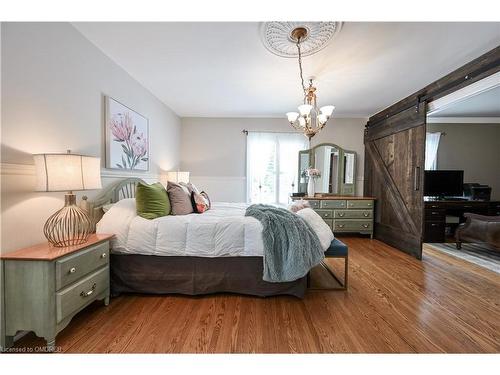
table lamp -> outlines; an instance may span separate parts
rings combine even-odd
[[[54,192],[66,191],[64,207],[50,216],[44,226],[44,235],[53,246],[62,247],[86,243],[92,229],[92,222],[87,212],[76,205],[76,196],[72,191],[79,190],[101,189],[100,164],[100,158],[74,154],[69,151],[65,154],[38,154],[34,155],[37,182],[35,191]]]
[[[166,180],[169,181],[177,183],[182,182],[187,183],[189,182],[190,172],[176,171],[168,171],[166,174]]]

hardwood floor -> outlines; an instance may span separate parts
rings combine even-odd
[[[500,352],[500,275],[433,250],[425,250],[421,262],[378,241],[361,238],[341,238],[350,246],[349,291],[309,291],[304,300],[289,297],[257,298],[233,295],[223,295],[196,297],[128,295],[113,299],[107,308],[97,303],[80,313],[57,337],[56,345],[64,352],[79,353],[138,353],[312,353],[367,352],[371,353],[484,352]],[[30,334],[16,343],[17,347],[44,345],[44,341]]]

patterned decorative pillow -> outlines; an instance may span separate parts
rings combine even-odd
[[[194,190],[191,194],[191,200],[194,211],[194,212],[198,213],[202,213],[206,211],[210,208],[210,201],[208,198],[208,194],[207,196],[205,192],[200,193],[196,193]]]

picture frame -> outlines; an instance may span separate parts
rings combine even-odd
[[[109,169],[127,170],[134,171],[149,171],[150,148],[149,129],[149,121],[146,117],[115,99],[109,96],[105,96],[105,167]]]

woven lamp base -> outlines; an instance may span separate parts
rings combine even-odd
[[[81,244],[87,242],[88,238],[91,233],[92,227],[92,223],[90,217],[86,212],[76,205],[76,196],[73,194],[65,194],[65,206],[50,216],[44,226],[44,235],[53,246],[59,247],[63,247]]]

